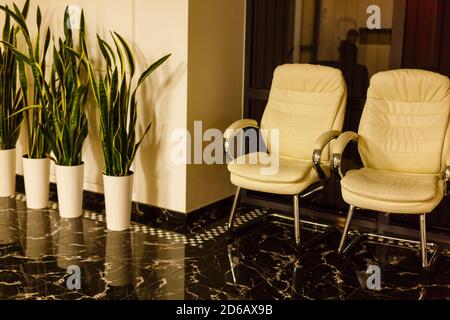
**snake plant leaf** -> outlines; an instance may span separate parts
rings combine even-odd
[[[104,58],[108,69],[110,69],[112,64],[111,57],[104,44],[104,42],[97,33],[97,39],[99,46],[101,52]]]
[[[20,75],[20,70],[19,63],[20,57],[17,56],[18,50],[16,49],[17,41],[17,34],[21,27],[11,20],[15,18],[11,14],[16,14],[7,6],[1,6],[0,9],[5,13],[0,43],[0,149],[11,149],[15,147],[20,133],[20,128],[27,109],[22,108],[25,104],[18,79]],[[26,14],[27,1],[23,11]]]
[[[118,75],[118,71],[119,70],[115,69],[111,80],[110,93],[109,104],[115,104],[117,101],[119,95],[118,94],[118,80],[119,82]]]
[[[137,151],[142,144],[144,138],[150,130],[151,124],[147,126],[141,138],[136,143],[137,103],[137,89],[145,80],[152,73],[168,59],[170,55],[165,56],[153,64],[140,75],[137,85],[133,88],[136,66],[132,50],[124,38],[119,33],[111,33],[113,47],[97,35],[97,42],[104,61],[107,67],[104,76],[96,76],[89,59],[85,59],[97,107],[99,108],[103,152],[105,163],[103,174],[110,176],[125,176],[130,174],[130,169]]]
[[[7,120],[18,116],[19,115],[20,115],[24,112],[28,110],[39,108],[43,108],[42,107],[41,105],[32,105],[20,109],[15,112],[14,113],[10,115],[6,118]]]
[[[56,139],[52,134],[51,136],[50,131],[45,128],[41,125],[40,126],[41,130],[44,134],[47,142],[49,145],[51,150],[52,150],[56,157],[59,157],[59,152],[57,147],[56,146]]]
[[[6,6],[0,6],[0,10],[4,11],[4,12],[12,17],[16,22],[19,26],[23,34],[28,45],[31,45],[31,41],[27,25],[24,17],[20,11],[19,9],[19,14],[18,14],[10,9]]]
[[[5,17],[4,27],[3,28],[2,37],[4,41],[9,41],[11,28],[10,21],[10,15],[7,14]]]
[[[78,159],[74,159],[76,163],[82,163],[82,147],[84,142],[88,135],[88,122],[86,117],[84,117],[82,122],[81,125],[79,134],[76,139],[73,151],[72,152],[77,158]]]
[[[112,48],[107,42],[102,39],[101,39],[99,35],[97,35],[97,39],[100,50],[101,51],[107,65],[107,71],[110,72],[112,68],[112,66],[116,64],[116,58],[114,52]]]
[[[64,77],[65,72],[61,55],[60,54],[56,47],[54,47],[53,52],[53,61],[56,72],[59,78],[59,79],[63,79]]]
[[[133,149],[132,155],[131,156],[129,160],[131,163],[133,162],[137,152],[139,148],[143,141],[143,140],[149,131],[152,125],[152,123],[149,123],[146,128],[142,136],[139,141],[138,141]]]
[[[0,43],[4,44],[7,47],[15,54],[17,58],[27,63],[28,64],[32,63],[31,62],[29,58],[23,54],[14,46],[8,42],[6,42],[2,40],[0,40]]]
[[[81,114],[80,112],[81,106],[80,101],[81,103],[81,95],[83,91],[83,87],[81,87],[77,89],[79,90],[75,90],[74,96],[71,98],[71,102],[69,126],[69,132],[70,136],[73,136],[78,128]]]
[[[128,132],[133,135],[131,138],[130,144],[133,143],[134,143],[135,136],[134,136],[137,118],[137,109],[136,92],[133,92],[133,93],[130,100],[130,106],[129,125]]]
[[[41,27],[42,17],[40,8],[38,5],[37,9],[36,20],[36,25],[38,29],[39,31]]]
[[[111,32],[111,36],[114,42],[114,43],[118,57],[120,62],[121,78],[124,78],[125,76],[126,70],[125,59],[121,47],[114,36],[113,32],[112,34]]]
[[[108,106],[107,95],[104,84],[102,79],[100,78],[98,83],[99,93],[100,120],[102,133],[103,133],[102,139],[102,143],[105,157],[105,163],[108,169],[111,167],[111,160],[110,162],[112,151],[112,141],[110,137],[109,115],[108,110]]]
[[[136,91],[149,75],[150,75],[164,63],[168,60],[171,55],[172,54],[169,54],[165,56],[158,60],[154,63],[147,69],[144,72],[139,79],[135,91]]]
[[[38,31],[37,31],[34,43],[34,59],[38,61],[40,60],[39,55],[40,57],[40,37],[39,32],[40,32],[38,28]]]
[[[82,58],[83,60],[82,53],[77,52],[76,50],[70,47],[63,43],[61,43],[61,45],[64,49],[64,52],[66,52],[74,56],[78,59],[80,59],[80,64],[81,63],[86,63],[83,61],[81,61]]]
[[[70,8],[66,7],[64,15],[64,19],[63,28],[64,32],[65,40],[68,46],[72,47],[73,45],[73,41],[72,28],[71,21],[69,13],[69,9]]]
[[[41,65],[45,65],[46,61],[45,60],[50,43],[51,37],[51,32],[49,27],[48,27],[46,32],[44,44],[43,50],[43,54],[41,62]]]
[[[85,62],[86,56],[84,42],[82,38],[77,39],[77,45],[75,45],[71,30],[68,24],[69,20],[68,7],[66,7],[64,18],[64,38],[59,38],[53,46],[53,62],[51,70],[49,84],[44,82],[47,103],[49,107],[47,111],[47,130],[52,138],[52,142],[49,147],[55,156],[55,160],[57,164],[67,166],[81,165],[82,160],[82,147],[88,133],[88,125],[86,113],[86,107],[88,99],[90,79],[94,80],[93,75],[93,69]],[[96,98],[99,97],[98,89],[93,81],[91,85]],[[88,79],[85,79],[85,70],[88,74]],[[85,36],[81,32],[80,36]],[[39,72],[39,66],[36,67]]]
[[[121,35],[116,32],[114,32],[115,36],[118,38],[121,43],[126,55],[129,67],[130,77],[133,77],[135,73],[135,60],[128,43],[125,40]]]
[[[100,99],[99,86],[97,80],[96,80],[94,71],[92,65],[87,57],[85,57],[85,61],[87,65],[87,69],[89,81],[91,88],[91,90],[94,94],[94,100],[97,106],[98,105],[100,104]]]
[[[26,1],[22,10],[22,15],[25,19],[27,18],[30,4],[30,0],[26,0]]]
[[[84,38],[85,34],[85,18],[83,10],[81,13],[80,20],[80,32],[79,30],[80,39],[83,38]],[[80,45],[84,45],[84,43],[82,42],[80,42]]]

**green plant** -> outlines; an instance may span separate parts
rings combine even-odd
[[[126,41],[117,33],[111,33],[115,49],[97,35],[98,44],[106,64],[106,75],[98,76],[97,80],[91,63],[88,63],[89,76],[96,103],[100,112],[100,119],[103,151],[105,163],[103,174],[110,176],[128,176],[137,151],[150,128],[152,123],[148,124],[141,138],[136,143],[137,103],[136,93],[138,89],[149,75],[150,75],[171,56],[166,55],[154,63],[141,74],[133,89],[132,84],[135,73],[135,60],[132,52]]]
[[[47,128],[42,128],[50,149],[54,153],[56,165],[64,166],[74,166],[82,164],[82,146],[88,134],[88,122],[86,112],[87,101],[89,92],[89,81],[86,61],[87,55],[85,39],[85,27],[84,12],[81,13],[80,29],[78,39],[78,45],[75,45],[70,24],[70,19],[67,6],[64,16],[64,40],[59,39],[58,44],[58,49],[54,44],[53,53],[53,63],[49,83],[44,83],[46,94],[48,98],[48,108],[45,114],[45,121],[47,124]]]
[[[23,110],[25,119],[28,144],[28,157],[35,159],[45,158],[47,156],[48,146],[45,137],[44,131],[46,127],[45,115],[44,115],[48,102],[44,86],[45,81],[46,63],[46,55],[49,47],[51,34],[49,28],[47,29],[42,50],[40,46],[41,36],[40,38],[42,18],[40,8],[37,8],[36,19],[37,30],[34,39],[32,39],[26,22],[26,18],[29,6],[29,0],[27,0],[22,11],[13,3],[13,10],[5,6],[0,6],[0,10],[4,11],[8,15],[16,22],[24,38],[27,52],[23,53],[18,50],[15,44],[3,42],[3,44],[9,47],[14,53],[17,59],[19,74],[19,79],[22,95],[24,108]],[[33,86],[32,93],[28,93],[28,80],[25,66],[30,67],[32,74]]]
[[[0,45],[0,150],[6,150],[15,148],[17,141],[19,137],[21,124],[23,120],[23,113],[19,111],[23,108],[23,100],[21,92],[18,88],[17,83],[18,67],[16,58],[14,53],[8,44],[17,45],[17,34],[19,30],[16,26],[12,26],[10,15],[6,12],[2,34],[2,42]],[[29,7],[24,7],[23,12],[24,16]]]

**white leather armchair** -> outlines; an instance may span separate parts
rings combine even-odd
[[[262,119],[260,127],[268,153],[258,152],[242,156],[230,162],[228,166],[231,175],[231,182],[238,187],[235,196],[229,220],[228,227],[232,228],[237,203],[242,189],[285,195],[293,195],[294,201],[295,238],[297,244],[300,244],[299,199],[312,192],[304,193],[306,189],[317,183],[318,187],[311,191],[323,190],[323,181],[330,176],[330,152],[329,143],[341,133],[345,114],[346,100],[346,88],[344,79],[340,71],[334,68],[304,64],[289,64],[278,67],[275,71],[269,100]],[[249,128],[259,128],[257,121],[245,119],[235,122],[225,133],[225,147],[227,151],[237,130]],[[268,156],[275,157],[278,162],[278,170],[273,174],[262,174],[262,170],[268,166],[266,161]],[[279,141],[275,141],[270,134],[276,129],[278,133]]]
[[[445,193],[445,182],[450,179],[449,128],[450,104],[450,81],[447,77],[431,72],[420,70],[409,70],[405,69],[378,73],[372,77],[366,104],[360,122],[359,133],[344,132],[333,145],[332,155],[333,169],[342,176],[341,185],[343,199],[350,205],[347,218],[338,251],[343,252],[346,238],[355,207],[389,213],[408,214],[420,214],[422,264],[424,268],[428,267],[426,234],[426,214],[430,213],[441,201]],[[342,153],[350,141],[356,141],[364,165],[363,169],[350,171],[344,176],[340,169]]]

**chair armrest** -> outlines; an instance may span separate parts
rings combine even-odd
[[[333,140],[337,138],[338,138],[342,131],[334,130],[333,131],[329,131],[324,133],[315,141],[313,149],[314,149],[312,157],[313,165],[313,167],[320,178],[321,180],[325,180],[326,179],[326,175],[323,171],[321,167],[321,160],[323,151],[328,144]]]
[[[223,136],[224,138],[224,146],[225,152],[229,157],[229,150],[231,145],[230,141],[236,134],[238,132],[241,130],[249,128],[259,129],[258,123],[256,120],[250,119],[242,119],[235,122],[227,129],[226,130]],[[231,155],[230,158],[232,158]]]
[[[257,121],[252,119],[242,119],[235,122],[230,126],[228,128],[225,132],[224,135],[224,139],[227,140],[233,137],[237,131],[242,130],[240,129],[252,128],[259,129],[259,127]]]
[[[332,152],[332,165],[333,171],[341,176],[341,179],[344,175],[342,173],[341,169],[341,165],[342,155],[345,149],[350,142],[354,141],[358,141],[359,137],[357,133],[349,131],[347,132],[342,133],[333,145]]]

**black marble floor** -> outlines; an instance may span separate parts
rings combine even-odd
[[[231,234],[226,231],[224,220],[186,234],[163,230],[156,227],[134,223],[128,232],[106,232],[103,214],[86,211],[83,218],[72,220],[60,219],[56,209],[41,211],[27,210],[21,196],[16,199],[0,199],[0,299],[247,299],[450,299],[450,256],[443,254],[438,258],[431,272],[422,272],[418,251],[414,243],[393,241],[366,236],[344,257],[337,255],[336,248],[340,235],[339,231],[330,227],[308,223],[302,225],[302,241],[306,247],[299,249],[293,244],[293,227],[281,221],[265,218],[266,210],[242,209],[238,222],[241,231]],[[381,271],[381,291],[366,289],[366,271],[369,265],[378,265]],[[67,284],[73,280],[67,270],[75,265],[80,270],[80,288],[71,290]]]

